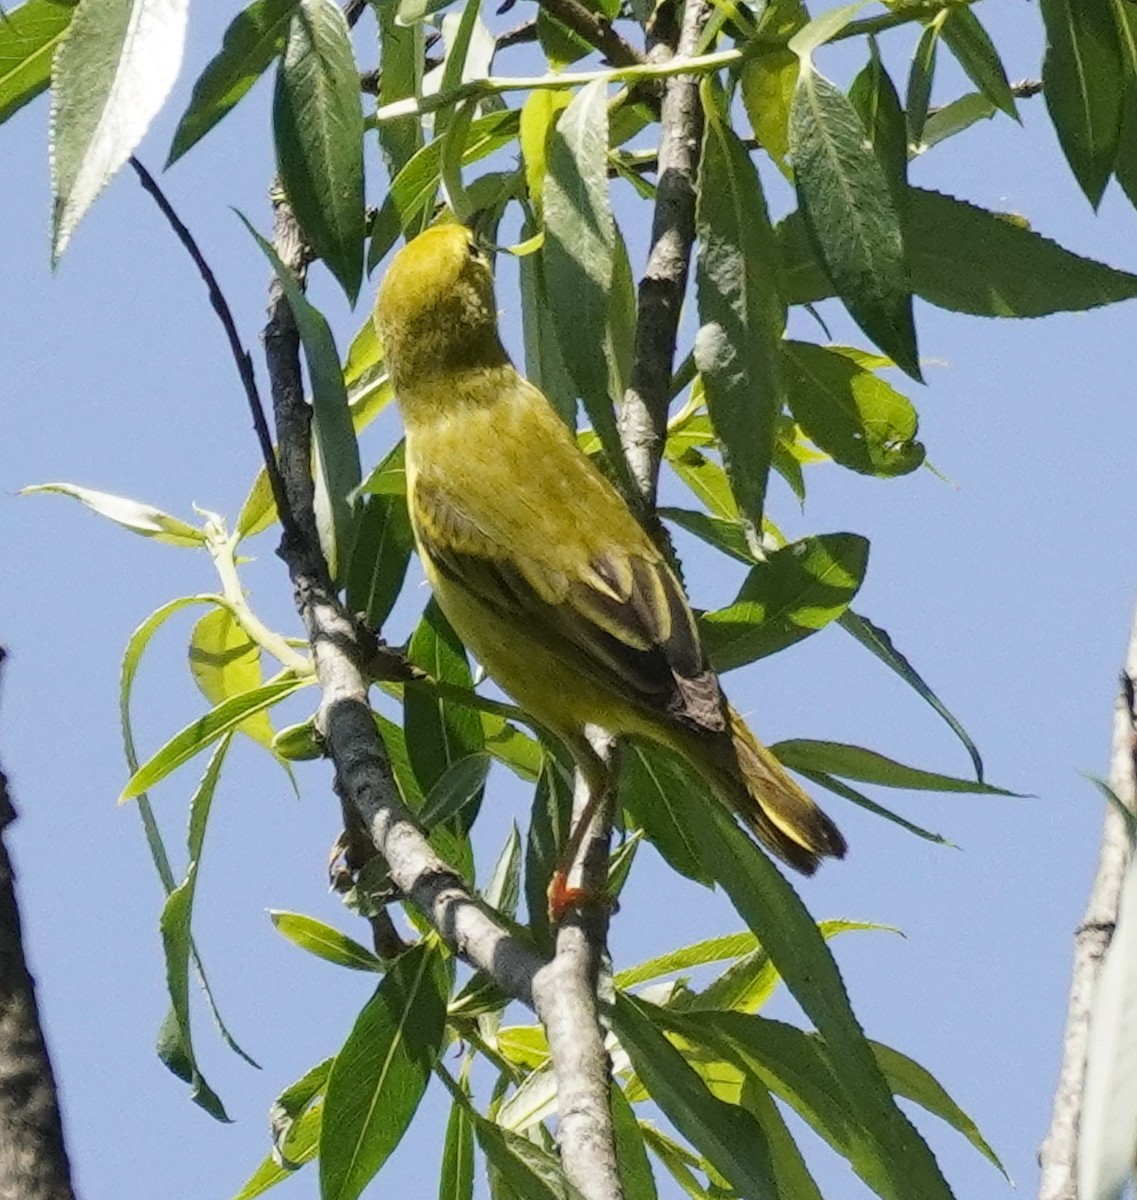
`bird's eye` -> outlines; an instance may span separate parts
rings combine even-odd
[[[468,248],[469,257],[473,260],[480,263],[484,263],[488,262],[485,250],[480,244],[477,239],[471,239]]]

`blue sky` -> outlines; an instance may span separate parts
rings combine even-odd
[[[254,1073],[220,1048],[203,1020],[197,1036],[207,1074],[237,1122],[218,1127],[191,1104],[151,1051],[165,1005],[157,921],[161,898],[134,812],[113,803],[125,777],[117,730],[118,663],[129,632],[164,600],[214,586],[208,558],[134,538],[58,497],[17,498],[24,484],[64,479],[138,498],[192,520],[194,503],[234,517],[258,460],[232,364],[196,275],[131,176],[116,178],[80,229],[54,277],[48,269],[47,104],[41,101],[4,127],[0,210],[9,251],[1,280],[0,534],[8,567],[0,581],[0,639],[13,654],[3,676],[0,751],[22,817],[12,834],[30,953],[61,1087],[79,1188],[87,1198],[162,1194],[171,1200],[232,1195],[267,1149],[267,1105],[280,1089],[340,1044],[371,982],[306,957],[272,931],[266,908],[304,910],[363,936],[325,887],[324,863],[338,813],[323,763],[304,767],[302,799],[258,750],[238,747],[216,805],[199,892],[197,931],[225,1016],[264,1070]],[[917,304],[927,387],[910,386],[930,459],[951,483],[925,471],[887,483],[814,468],[804,515],[783,487],[771,493],[771,513],[791,535],[853,529],[873,539],[869,575],[857,606],[890,634],[977,739],[991,779],[1033,799],[892,795],[881,798],[961,847],[930,846],[833,798],[826,802],[851,843],[850,857],[801,887],[814,914],[895,924],[906,935],[848,934],[834,948],[868,1033],[918,1058],[978,1121],[1025,1196],[1033,1192],[1056,1070],[1072,943],[1094,866],[1102,805],[1081,772],[1105,773],[1112,704],[1137,585],[1130,499],[1137,435],[1132,394],[1132,306],[1031,321],[979,321]],[[965,775],[967,756],[929,709],[836,628],[727,679],[732,698],[766,740],[797,736],[857,742],[918,766]],[[1136,271],[1133,211],[1113,187],[1095,218],[1064,164],[1040,99],[1022,103],[1024,123],[986,122],[912,165],[913,181],[1028,217],[1035,228],[1078,251]],[[170,172],[163,183],[214,263],[249,344],[262,326],[267,268],[230,208],[267,229],[268,87],[263,83],[230,119]],[[652,853],[642,854],[613,929],[612,949],[618,966],[740,924],[723,899],[669,877]],[[151,750],[203,707],[185,667],[185,624],[164,632],[140,683],[140,743]],[[434,1095],[386,1174],[389,1195],[433,1195],[445,1105]],[[158,168],[194,75],[215,48],[228,15],[197,6],[179,92],[142,147],[143,160]],[[1038,76],[1042,42],[1033,5],[981,5],[1013,79]],[[1007,1184],[950,1129],[921,1121],[959,1197],[1007,1197]],[[278,628],[297,633],[284,571],[266,538],[247,572],[254,604]],[[525,819],[524,797],[500,778],[477,830],[480,861],[491,863],[512,819]],[[706,606],[730,594],[718,563],[683,544],[693,601]],[[154,800],[171,839],[179,839],[196,766],[161,787]],[[826,1194],[855,1197],[863,1193],[838,1161],[806,1135]],[[344,346],[360,323],[318,270],[313,289]],[[515,346],[518,294],[504,273],[498,299]],[[819,59],[825,72],[844,79],[853,59],[847,51]],[[628,227],[634,266],[643,262],[642,213]],[[281,1196],[315,1195],[311,1172],[284,1186]],[[416,566],[397,639],[420,596]],[[370,455],[394,435],[393,417],[367,443]],[[853,335],[838,313],[826,311],[838,340]],[[936,100],[950,99],[957,79],[945,70]]]

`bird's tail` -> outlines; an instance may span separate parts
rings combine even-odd
[[[844,857],[848,845],[835,824],[791,777],[776,758],[755,736],[735,709],[727,705],[729,739],[717,736],[712,743],[703,739],[696,759],[708,772],[717,789],[756,838],[782,860],[807,875],[814,873],[822,857]]]

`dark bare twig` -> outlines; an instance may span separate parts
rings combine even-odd
[[[153,198],[177,237],[192,259],[207,288],[210,302],[224,329],[232,355],[242,382],[274,500],[286,535],[295,536],[293,521],[255,376],[251,355],[242,344],[231,310],[213,272],[191,233],[179,217],[155,179],[138,159],[132,155],[130,162],[144,188]]]
[[[1061,1063],[1050,1125],[1039,1155],[1041,1170],[1039,1200],[1077,1200],[1077,1135],[1083,1099],[1091,1006],[1100,970],[1116,924],[1123,878],[1132,853],[1122,815],[1109,805],[1106,812],[1097,871],[1083,919],[1075,934],[1074,960]],[[1133,707],[1133,680],[1137,678],[1137,616],[1135,612],[1119,694],[1115,703],[1109,775],[1109,788],[1131,812],[1137,810],[1137,715]]]
[[[577,0],[539,0],[541,7],[548,13],[601,52],[614,67],[627,67],[637,65],[644,61],[643,56],[636,50],[618,33],[607,19],[591,10]]]
[[[69,1161],[65,1146],[54,1075],[43,1036],[33,980],[27,966],[13,868],[2,836],[17,816],[8,793],[6,777],[0,771],[0,1200],[74,1200]],[[5,653],[0,647],[0,663]]]

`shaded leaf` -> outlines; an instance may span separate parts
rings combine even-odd
[[[284,48],[289,22],[300,0],[255,0],[235,17],[226,29],[220,51],[212,58],[194,84],[191,98],[175,132],[166,162],[168,168],[231,111]]]
[[[706,120],[698,193],[696,286],[700,326],[695,341],[695,363],[701,375],[708,410],[723,457],[723,463],[741,514],[756,528],[760,528],[777,422],[785,397],[781,358],[785,310],[776,286],[776,250],[760,179],[747,151],[722,112],[724,101],[707,79],[700,89]]]
[[[405,494],[404,445],[401,440],[360,487],[366,494],[359,509],[354,540],[346,571],[346,600],[350,611],[363,613],[368,627],[380,629],[388,617],[403,586],[414,546],[413,534]]]
[[[877,802],[833,776],[819,771],[800,771],[804,777],[861,807],[877,816],[896,824],[907,831],[927,841],[946,846],[955,846],[950,840],[907,819]]]
[[[273,109],[273,127],[278,167],[282,182],[301,228],[353,303],[358,294],[363,268],[363,243],[365,231],[363,164],[363,121],[358,74],[346,21],[335,0],[299,0],[276,81]]]
[[[182,61],[189,0],[81,0],[74,12],[66,37],[62,40],[52,66],[51,164],[52,168],[52,261],[58,262],[74,230],[99,193],[134,151],[172,88]]]
[[[615,1149],[623,1200],[658,1200],[654,1177],[644,1144],[644,1137],[633,1111],[620,1086],[613,1081],[609,1092],[615,1139]]]
[[[879,56],[875,42],[871,42],[871,59],[855,78],[850,88],[849,97],[888,180],[894,203],[900,212],[903,208],[907,194],[908,135],[905,114],[895,87]]]
[[[1040,9],[1046,30],[1047,42],[1042,71],[1044,97],[1062,149],[1074,175],[1092,205],[1097,208],[1113,167],[1119,143],[1123,89],[1122,64],[1114,22],[1107,0],[1040,0]]]
[[[868,540],[849,532],[807,537],[773,551],[765,562],[754,566],[732,605],[701,615],[700,625],[704,646],[716,670],[722,672],[776,652],[818,631],[844,613],[861,585],[868,562]]]
[[[965,72],[981,93],[989,102],[1015,120],[1019,119],[1014,96],[997,49],[972,8],[954,7],[946,11],[940,23],[941,36]]]
[[[419,822],[428,830],[438,824],[443,823],[460,814],[471,803],[480,802],[490,764],[490,755],[485,752],[476,752],[451,762],[433,784],[418,814]]]
[[[446,1129],[439,1185],[439,1200],[473,1200],[475,1167],[474,1122],[466,1105],[456,1102],[452,1106]]]
[[[422,943],[405,952],[394,962],[361,1013],[334,1062],[327,1083],[324,1119],[320,1139],[320,1193],[323,1200],[354,1200],[377,1173],[398,1144],[417,1109],[443,1044],[450,971],[441,950],[431,943]]]
[[[381,106],[421,94],[424,61],[425,33],[423,24],[415,19],[406,22],[401,16],[405,5],[382,4],[374,7],[379,29],[379,92],[376,103]],[[421,118],[412,115],[381,123],[377,129],[378,141],[392,181],[424,143]]]
[[[535,789],[526,839],[524,871],[524,890],[530,928],[537,951],[548,954],[553,951],[553,929],[549,921],[547,891],[555,870],[560,863],[568,840],[573,800],[572,770],[560,761],[554,751],[545,754],[543,768]]]
[[[924,27],[913,56],[907,85],[905,109],[908,128],[908,140],[914,147],[921,144],[934,78],[941,20],[936,18]]]

